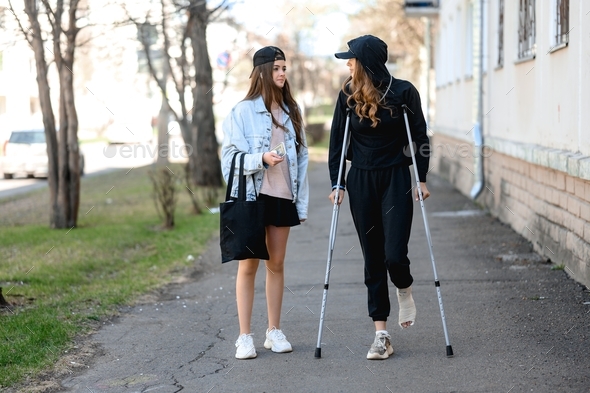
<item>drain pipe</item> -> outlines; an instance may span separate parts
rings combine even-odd
[[[483,35],[484,22],[483,19],[483,4],[484,0],[478,0],[474,2],[473,24],[474,28],[474,40],[473,63],[474,73],[473,77],[474,89],[473,88],[474,96],[473,119],[474,125],[473,129],[474,145],[474,158],[475,182],[469,196],[474,200],[479,196],[483,189],[485,183],[483,161]]]

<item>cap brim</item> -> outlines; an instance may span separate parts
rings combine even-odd
[[[335,57],[341,59],[347,59],[356,58],[355,54],[353,53],[349,50],[350,51],[335,53]]]

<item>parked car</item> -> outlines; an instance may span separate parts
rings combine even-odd
[[[30,129],[28,130],[18,130],[12,131],[8,140],[4,143],[2,156],[0,158],[0,168],[5,179],[10,179],[19,174],[23,174],[29,177],[48,177],[48,159],[46,145],[45,133],[43,129]],[[80,173],[82,176],[84,172],[85,160],[84,156],[80,150]]]

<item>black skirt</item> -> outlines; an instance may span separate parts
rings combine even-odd
[[[292,200],[274,197],[263,194],[258,194],[258,200],[263,200],[265,203],[265,226],[271,225],[279,227],[292,227],[300,224],[300,220],[295,205]]]

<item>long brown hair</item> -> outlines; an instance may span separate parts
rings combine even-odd
[[[391,108],[379,102],[383,94],[374,86],[370,77],[357,59],[352,76],[349,76],[344,82],[342,86],[343,92],[348,96],[347,103],[349,107],[354,107],[355,113],[362,119],[367,118],[372,122],[371,127],[375,128],[381,120],[375,115],[380,107],[389,109],[391,114],[393,113]],[[346,86],[350,83],[350,87]]]
[[[274,62],[269,62],[255,67],[252,72],[250,86],[248,91],[244,100],[252,100],[262,95],[266,110],[272,114],[271,105],[274,102],[278,104],[283,111],[287,112],[293,124],[296,136],[297,146],[297,152],[302,145],[303,147],[303,122],[301,113],[298,106],[291,93],[289,84],[286,77],[283,88],[279,88],[273,81],[273,74]],[[274,125],[286,131],[288,130],[271,115]]]

